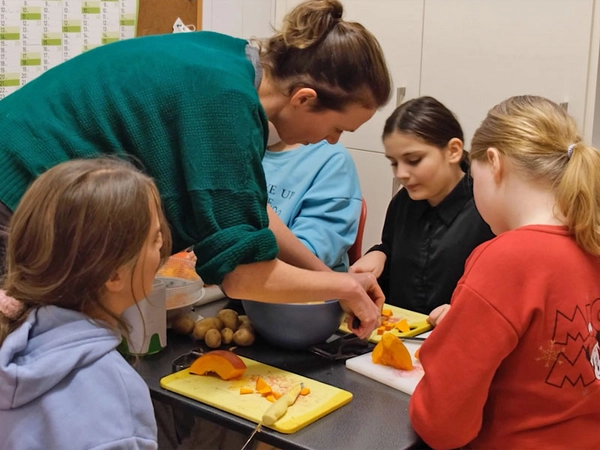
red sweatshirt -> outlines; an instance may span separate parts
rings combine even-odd
[[[600,259],[582,251],[564,228],[555,226],[527,226],[505,233],[477,247],[466,263],[465,272],[453,294],[450,311],[423,345],[420,354],[425,374],[410,400],[410,417],[415,430],[432,448],[447,449],[465,446],[471,448],[567,449],[600,449]]]

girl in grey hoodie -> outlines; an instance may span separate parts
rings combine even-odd
[[[158,192],[152,180],[129,164],[115,159],[87,159],[63,163],[42,174],[29,188],[12,217],[7,248],[7,271],[0,297],[0,449],[156,449],[156,423],[148,389],[143,380],[116,350],[127,327],[121,317],[123,311],[151,292],[153,278],[160,264],[170,254],[171,238],[161,208]]]

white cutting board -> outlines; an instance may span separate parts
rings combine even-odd
[[[415,351],[421,346],[421,343],[408,342],[404,342],[413,359],[413,369],[410,371],[401,370],[379,364],[372,363],[372,353],[368,353],[357,357],[346,360],[346,367],[354,371],[379,382],[406,393],[410,395],[413,393],[416,386],[423,376],[424,372],[420,362],[414,356]]]

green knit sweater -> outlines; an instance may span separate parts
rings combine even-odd
[[[174,252],[193,245],[198,258],[197,270],[206,283],[218,283],[238,265],[276,258],[278,250],[274,236],[268,228],[266,185],[261,163],[268,135],[268,122],[254,86],[255,71],[245,54],[246,41],[208,32],[194,32],[137,38],[103,46],[85,53],[50,70],[0,102],[0,201],[14,211],[28,185],[44,170],[69,159],[110,154],[133,155],[156,181],[173,235]]]

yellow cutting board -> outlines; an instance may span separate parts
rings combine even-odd
[[[385,333],[391,332],[393,334],[399,337],[410,337],[415,336],[430,330],[433,327],[426,321],[427,315],[401,308],[392,305],[384,304],[383,309],[388,309],[392,311],[392,315],[389,319],[382,316],[382,320],[387,320],[390,322],[396,322],[406,317],[410,330],[410,331],[404,333],[393,327],[390,331],[385,331]],[[381,340],[382,336],[377,334],[377,330],[374,330],[368,340],[371,342],[377,343]],[[343,320],[339,330],[348,333],[350,333],[345,320]]]
[[[258,393],[240,395],[240,387],[254,389],[259,375],[276,392],[283,394],[293,386],[301,382],[311,391],[307,396],[299,396],[294,404],[290,406],[284,416],[273,425],[269,427],[282,433],[290,434],[295,432],[351,401],[353,396],[350,392],[246,358],[241,357],[248,368],[240,379],[226,381],[211,375],[202,376],[192,374],[186,369],[160,379],[161,387],[259,424],[264,413],[272,403]]]

